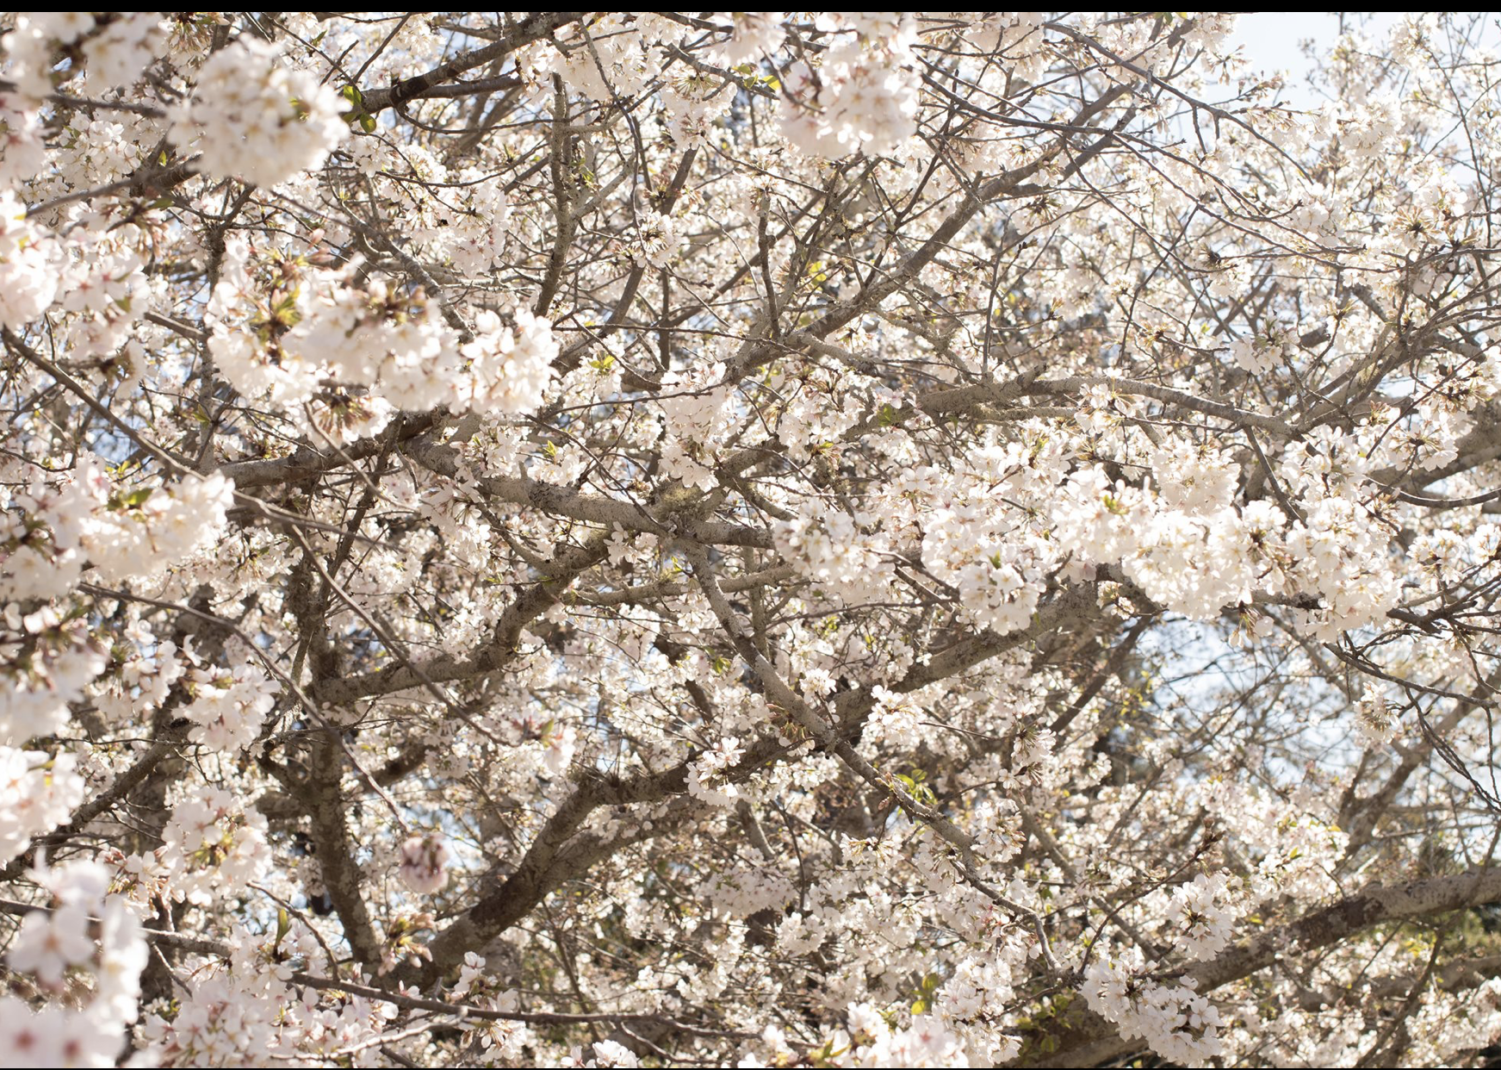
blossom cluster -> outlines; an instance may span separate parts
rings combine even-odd
[[[421,293],[401,292],[376,279],[362,287],[351,283],[350,272],[315,267],[304,258],[261,257],[245,243],[236,242],[226,255],[225,272],[210,302],[211,349],[220,372],[246,397],[266,397],[298,414],[323,437],[342,444],[380,433],[397,410],[420,411],[440,405],[486,413],[518,414],[535,408],[551,379],[558,348],[548,320],[517,308],[507,322],[491,310],[481,314],[467,342],[449,325],[436,301]]]
[[[262,876],[271,861],[264,816],[226,791],[208,788],[178,802],[161,834],[163,845],[150,857],[127,860],[126,869],[165,887],[165,898],[208,907]]]
[[[1094,962],[1087,970],[1081,993],[1090,1008],[1120,1027],[1123,1038],[1144,1040],[1158,1055],[1175,1062],[1202,1064],[1224,1051],[1218,1032],[1223,1024],[1217,1006],[1184,983],[1157,983],[1145,973],[1139,952],[1124,952],[1117,958]]]
[[[275,702],[280,689],[254,661],[245,660],[226,669],[210,666],[195,667],[187,675],[187,688],[193,699],[181,712],[193,725],[189,733],[190,740],[213,749],[234,753],[252,745]]]
[[[863,13],[849,16],[826,15],[819,18],[836,41],[816,67],[800,61],[789,74],[783,87],[782,130],[789,141],[803,152],[834,159],[859,151],[871,156],[890,153],[915,133],[920,79],[914,68],[915,23],[911,15],[894,13]]]
[[[1411,14],[1381,33],[1351,23],[1310,54],[1313,99],[1247,57],[1230,13],[548,12],[13,12],[0,30],[0,902],[1,1062],[109,1065],[1000,1065],[1153,1059],[1178,1065],[1468,1065],[1501,1040],[1501,991],[1486,913],[1501,897],[1494,837],[1501,434],[1494,221],[1501,69],[1464,13]]]
[[[419,894],[430,894],[441,889],[446,880],[445,865],[449,853],[440,838],[432,835],[411,837],[402,844],[400,871],[402,879],[411,890]]]
[[[334,88],[308,71],[300,70],[285,61],[283,50],[272,43],[241,36],[235,44],[212,55],[197,72],[192,100],[182,105],[173,118],[172,134],[182,149],[198,152],[202,169],[217,176],[239,178],[258,185],[273,186],[318,165],[348,136],[349,128],[340,115],[347,107]]]
[[[35,882],[50,895],[54,907],[39,907],[24,915],[5,959],[11,970],[31,976],[45,990],[61,993],[68,982],[87,977],[86,999],[69,1007],[55,1002],[36,1012],[15,995],[0,996],[0,1049],[8,1059],[20,1059],[37,1066],[113,1066],[123,1043],[126,1028],[134,1021],[141,992],[140,977],[149,953],[140,922],[122,897],[108,894],[110,875],[105,866],[92,862],[70,862],[65,865],[33,871]]]

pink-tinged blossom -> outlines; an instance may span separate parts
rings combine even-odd
[[[52,912],[33,912],[25,918],[8,954],[8,963],[12,969],[33,973],[45,985],[55,987],[59,985],[67,968],[93,958],[95,943],[87,936],[88,916],[84,910],[76,906],[67,906]]]
[[[409,837],[401,846],[399,872],[404,883],[413,891],[421,895],[429,895],[441,890],[447,879],[446,866],[449,855],[448,849],[439,837],[434,834]]]
[[[75,990],[86,995],[68,1001],[68,1006],[51,1005],[36,1011],[12,996],[0,997],[0,1058],[10,1063],[41,1066],[112,1067],[124,1044],[124,1030],[137,1016],[140,974],[146,965],[148,949],[138,919],[120,896],[108,895],[109,882],[106,868],[93,862],[73,862],[56,867],[36,866],[29,875],[61,904],[54,910],[37,909],[25,915],[6,958],[11,969],[31,975],[41,986],[60,992],[65,984],[83,981]]]
[[[0,189],[0,325],[14,330],[21,328],[48,308],[57,292],[60,251],[51,236],[28,220],[25,207],[10,189]],[[13,121],[5,117],[4,98],[0,98],[0,118],[9,126]],[[8,148],[4,163],[9,167],[13,146]]]

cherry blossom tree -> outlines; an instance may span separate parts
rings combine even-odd
[[[1188,1065],[1473,1065],[1501,1035],[1501,789],[1494,776],[1501,688],[1501,366],[1497,366],[1501,65],[1470,16],[1413,14],[1379,37],[1350,29],[1314,59],[1306,93],[1245,67],[1228,14],[64,12],[4,15],[0,175],[0,1046],[7,1065],[1096,1065],[1145,1058]]]

